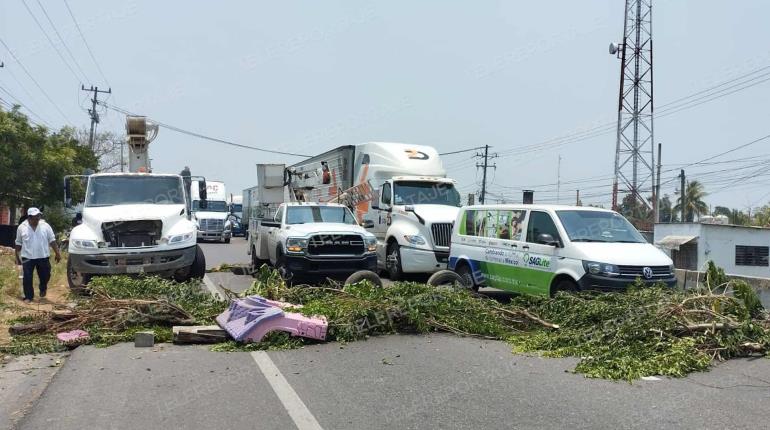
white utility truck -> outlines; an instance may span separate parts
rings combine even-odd
[[[261,219],[256,227],[251,227],[257,231],[249,235],[250,250],[252,261],[252,266],[256,268],[267,261],[276,268],[285,279],[293,279],[317,276],[346,276],[360,270],[377,270],[376,244],[378,239],[361,227],[350,209],[341,204],[309,203],[292,202],[280,204],[272,219]]]
[[[189,190],[192,180],[187,169],[180,175],[150,173],[147,147],[157,134],[157,127],[147,123],[146,118],[129,116],[127,122],[130,173],[102,173],[76,177],[65,177],[65,203],[69,208],[73,203],[73,195],[81,183],[78,179],[85,178],[85,192],[81,224],[73,228],[69,237],[67,268],[69,286],[74,290],[82,289],[93,275],[136,274],[144,273],[170,277],[180,281],[203,277],[205,273],[205,259],[202,251],[196,244],[196,223],[190,219]],[[202,187],[200,194],[202,208],[206,205],[205,179],[197,177]]]
[[[192,219],[197,223],[198,229],[197,238],[200,240],[217,240],[225,243],[229,243],[232,235],[232,223],[229,218],[230,213],[225,186],[224,182],[212,181],[206,182],[206,191],[207,203],[206,208],[201,208],[199,204],[200,199],[198,194],[199,184],[194,182],[192,188]]]
[[[377,252],[379,269],[387,270],[391,279],[398,280],[406,273],[432,273],[445,268],[448,260],[452,226],[461,204],[454,180],[448,178],[437,151],[433,147],[398,143],[371,142],[355,145],[343,146],[290,166],[285,170],[284,179],[293,200],[313,202],[338,202],[352,206],[359,223],[369,222],[372,232],[378,238]]]

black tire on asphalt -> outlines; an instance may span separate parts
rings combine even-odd
[[[458,286],[465,289],[471,289],[471,285],[466,284],[466,280],[458,274],[453,271],[449,270],[440,270],[432,275],[428,280],[427,284],[431,286]]]
[[[269,263],[266,261],[258,258],[257,255],[256,250],[253,246],[251,249],[251,261],[250,268],[252,275],[256,273],[263,265]]]
[[[573,280],[566,278],[561,278],[552,286],[550,294],[552,298],[559,292],[563,291],[566,292],[575,292],[579,291],[579,287]]]
[[[471,269],[469,265],[465,262],[460,262],[455,268],[455,272],[463,279],[464,285],[469,286],[473,291],[477,292],[479,289],[479,285],[475,283]]]
[[[287,283],[292,281],[294,277],[293,273],[289,270],[286,264],[286,259],[282,252],[279,251],[276,257],[276,262],[274,268],[278,271],[280,275]]]
[[[71,260],[68,255],[67,262],[67,277],[68,285],[71,291],[76,294],[84,294],[87,290],[87,285],[91,278],[92,275],[75,272],[72,266]]]
[[[226,238],[224,241],[225,244],[229,244],[231,242],[231,238]]]
[[[400,281],[403,277],[403,272],[401,262],[400,246],[397,242],[393,242],[387,247],[386,264],[386,269],[388,273],[388,276],[391,281]]]
[[[206,270],[206,265],[205,256],[200,246],[196,245],[196,254],[193,263],[190,268],[188,275],[188,279],[201,279],[204,277]]]
[[[357,283],[363,281],[368,281],[376,287],[383,287],[382,279],[375,273],[371,271],[367,270],[360,270],[352,274],[344,281],[344,285],[348,285]]]

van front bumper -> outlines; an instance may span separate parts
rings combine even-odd
[[[411,247],[401,246],[400,249],[401,265],[403,273],[433,273],[446,268],[449,256],[449,252],[420,249]]]
[[[369,254],[358,257],[315,257],[303,255],[285,255],[286,267],[293,273],[300,276],[331,275],[336,275],[351,274],[356,271],[363,270],[377,271],[377,258],[376,254]]]
[[[192,265],[196,255],[196,245],[187,248],[159,251],[129,251],[112,254],[78,254],[70,253],[69,258],[73,268],[76,272],[88,274],[99,274],[103,275],[118,274],[172,272]]]
[[[631,285],[635,283],[636,278],[624,278],[600,276],[586,273],[578,282],[581,290],[612,291],[625,291]],[[660,278],[647,280],[642,279],[646,286],[651,286],[657,283],[662,283],[671,288],[676,287],[677,283],[677,279],[673,276],[669,278]]]

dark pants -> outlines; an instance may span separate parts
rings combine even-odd
[[[36,268],[40,282],[39,288],[41,296],[44,296],[47,290],[47,285],[50,278],[51,268],[49,258],[43,258],[39,259],[29,259],[23,260],[23,286],[24,298],[30,300],[34,299],[33,274]]]

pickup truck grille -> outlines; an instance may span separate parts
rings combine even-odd
[[[431,225],[431,229],[433,240],[435,246],[445,247],[449,247],[451,239],[452,229],[452,223],[435,223]]]
[[[224,220],[218,219],[199,219],[200,230],[205,231],[222,231],[224,228]]]
[[[361,236],[357,235],[315,235],[310,238],[308,245],[308,254],[317,256],[330,255],[359,255],[364,253],[364,242]]]
[[[655,279],[670,278],[672,274],[669,266],[642,266],[620,265],[619,269],[621,277],[634,278],[640,277],[638,278],[646,279],[643,272],[645,267],[649,267],[652,271],[652,277],[649,279]]]

